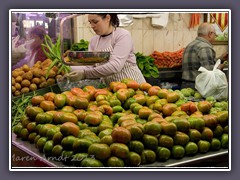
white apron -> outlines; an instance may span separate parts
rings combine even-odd
[[[119,73],[117,73],[104,77],[101,78],[101,82],[102,81],[107,85],[114,81],[120,81],[125,78],[130,78],[136,81],[140,84],[146,81],[140,70],[137,65],[137,64],[130,63],[126,61],[123,68],[122,69]],[[98,49],[98,45],[101,37],[98,39],[97,46],[97,51],[112,52],[113,50],[113,46],[112,46],[114,34],[114,30],[112,36],[111,44],[108,48],[104,49]],[[97,63],[96,66],[104,64],[105,63]]]

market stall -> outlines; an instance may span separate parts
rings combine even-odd
[[[80,15],[72,14],[69,29],[58,24],[56,32],[60,32],[60,38],[52,38],[50,34],[45,36],[42,47],[46,48],[47,59],[43,63],[39,61],[31,67],[26,64],[12,71],[12,105],[11,109],[12,121],[10,129],[11,133],[11,168],[30,167],[78,168],[85,167],[117,167],[122,168],[126,167],[141,168],[175,168],[179,167],[192,168],[213,168],[228,169],[230,165],[229,154],[229,116],[228,99],[218,100],[213,97],[203,97],[200,92],[191,88],[180,88],[182,71],[181,66],[184,46],[175,50],[163,51],[157,51],[151,48],[151,53],[135,53],[137,65],[148,82],[140,83],[130,78],[125,78],[120,81],[111,81],[108,86],[98,79],[86,79],[71,82],[70,76],[64,76],[70,72],[70,65],[77,66],[94,65],[108,61],[110,52],[87,52],[88,41],[73,35],[77,28],[90,29],[84,26]],[[146,16],[145,18],[154,18],[154,23],[160,16]],[[54,22],[60,15],[52,16]],[[132,16],[142,21],[142,17]],[[67,17],[62,20],[70,20]],[[227,74],[228,69],[224,69]]]
[[[181,92],[175,91],[183,95],[182,102],[170,103],[161,106],[158,102],[169,100],[164,98],[156,100],[154,95],[150,96],[148,100],[142,101],[145,95],[135,94],[122,105],[119,100],[110,95],[113,99],[105,100],[106,95],[100,93],[95,100],[96,105],[88,106],[75,102],[81,99],[82,103],[86,104],[86,98],[81,98],[76,97],[75,101],[65,101],[66,104],[61,106],[57,100],[64,94],[81,92],[86,95],[80,88],[73,88],[69,91],[62,92],[55,86],[47,91],[40,90],[40,95],[33,96],[31,99],[32,104],[26,107],[26,114],[21,117],[18,122],[13,128],[12,138],[12,162],[14,167],[30,166],[35,167],[80,167],[91,166],[120,167],[124,166],[129,167],[193,167],[198,166],[203,167],[218,167],[225,168],[229,166],[228,137],[228,117],[226,109],[227,102],[214,102],[214,99],[203,100],[192,97],[185,97],[190,91],[186,89]],[[86,165],[82,163],[84,159],[89,159],[97,161]],[[48,106],[43,106],[47,101],[42,99],[50,98],[54,96],[55,100],[48,102]],[[50,102],[55,102],[58,110],[51,109]],[[212,112],[203,115],[201,112],[207,109]],[[175,109],[170,116],[169,107],[170,106]],[[106,92],[106,89],[95,90],[99,92]],[[157,86],[152,86],[149,93]],[[177,111],[177,103],[180,103],[179,108]],[[71,159],[78,159],[77,163]],[[210,102],[215,104],[212,108]],[[192,114],[190,118],[186,113]],[[115,88],[117,94],[120,92]],[[162,93],[167,90],[162,89]],[[15,102],[19,99],[15,97]],[[92,152],[88,149],[92,147]],[[113,160],[110,158],[117,158]]]

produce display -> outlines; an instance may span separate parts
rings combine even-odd
[[[164,89],[158,86],[153,86],[148,83],[139,84],[135,81],[130,79],[124,79],[120,82],[111,82],[108,88],[98,89],[92,86],[86,86],[82,88],[72,88],[71,90],[60,93],[48,92],[42,95],[37,95],[32,97],[29,104],[17,125],[13,127],[13,133],[23,140],[35,145],[36,148],[46,156],[63,163],[68,166],[85,167],[137,167],[141,165],[154,163],[158,161],[162,162],[172,159],[176,159],[180,161],[184,156],[193,156],[199,153],[206,153],[210,151],[216,151],[222,148],[228,149],[228,102],[217,102],[211,97],[203,100],[199,93],[190,88],[178,90]],[[188,100],[192,96],[196,101]]]
[[[173,52],[166,51],[162,52],[155,51],[150,55],[155,59],[154,64],[159,68],[178,68],[182,66],[183,53],[185,48],[182,48],[178,50]]]
[[[70,67],[62,63],[61,57],[60,42],[60,38],[58,38],[57,42],[54,44],[51,39],[47,34],[44,38],[44,44],[42,44],[43,49],[45,53],[48,58],[42,62],[41,61],[37,61],[31,68],[26,64],[25,64],[21,67],[13,70],[12,73],[12,95],[14,96],[18,96],[22,94],[35,91],[38,89],[44,88],[51,85],[56,84],[56,80],[66,73],[70,71]],[[66,54],[63,55],[66,57]]]
[[[18,96],[22,94],[34,91],[45,87],[50,86],[56,83],[56,79],[63,76],[64,72],[63,71],[59,72],[59,70],[58,66],[54,66],[50,69],[48,74],[48,69],[52,62],[52,60],[51,59],[47,59],[43,62],[39,61],[33,65],[35,66],[31,68],[27,65],[26,64],[21,67],[16,69],[12,71],[12,95],[14,96]],[[46,77],[47,73],[48,75],[46,79]]]

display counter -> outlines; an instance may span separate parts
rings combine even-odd
[[[167,82],[176,84],[180,87],[175,89],[180,89],[181,84],[182,80],[182,69],[180,68],[159,68],[159,77],[157,78],[150,77],[148,78],[145,77],[146,81],[152,85],[156,85],[159,86],[163,85],[161,83]],[[227,81],[229,78],[229,69],[227,65],[223,70],[227,78]]]
[[[161,83],[166,82],[172,83],[176,83],[176,84],[180,85],[182,80],[181,81],[182,73],[182,69],[180,68],[161,68],[157,69],[159,70],[159,76],[158,78],[148,77],[150,78],[145,78],[147,82],[151,84],[152,85],[161,86]]]
[[[194,156],[190,157],[184,157],[181,159],[170,159],[165,162],[155,162],[151,164],[140,165],[141,168],[147,167],[145,168],[168,168],[173,167],[175,168],[180,167],[195,168],[193,167],[204,168],[218,168],[225,169],[229,168],[229,155],[227,149],[221,149],[217,151],[211,151],[205,154],[198,154]],[[32,144],[27,141],[23,141],[19,138],[17,138],[15,134],[12,134],[12,168],[23,167],[67,167],[61,162],[55,161],[50,158],[45,157],[44,153],[40,153],[36,147]]]

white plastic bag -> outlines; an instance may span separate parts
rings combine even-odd
[[[227,79],[225,73],[218,69],[217,68],[221,62],[220,58],[216,63],[212,71],[210,71],[203,67],[201,67],[197,70],[201,72],[196,78],[195,82],[195,86],[196,90],[198,90],[201,95],[206,98],[207,97],[212,96],[217,100],[223,100],[228,99],[228,84]]]
[[[128,15],[118,14],[118,17],[120,22],[119,26],[122,27],[126,27],[133,24],[133,19],[132,15]]]
[[[162,13],[161,12],[160,17],[152,17],[152,26],[160,28],[165,28],[167,26],[169,18],[169,13]]]

